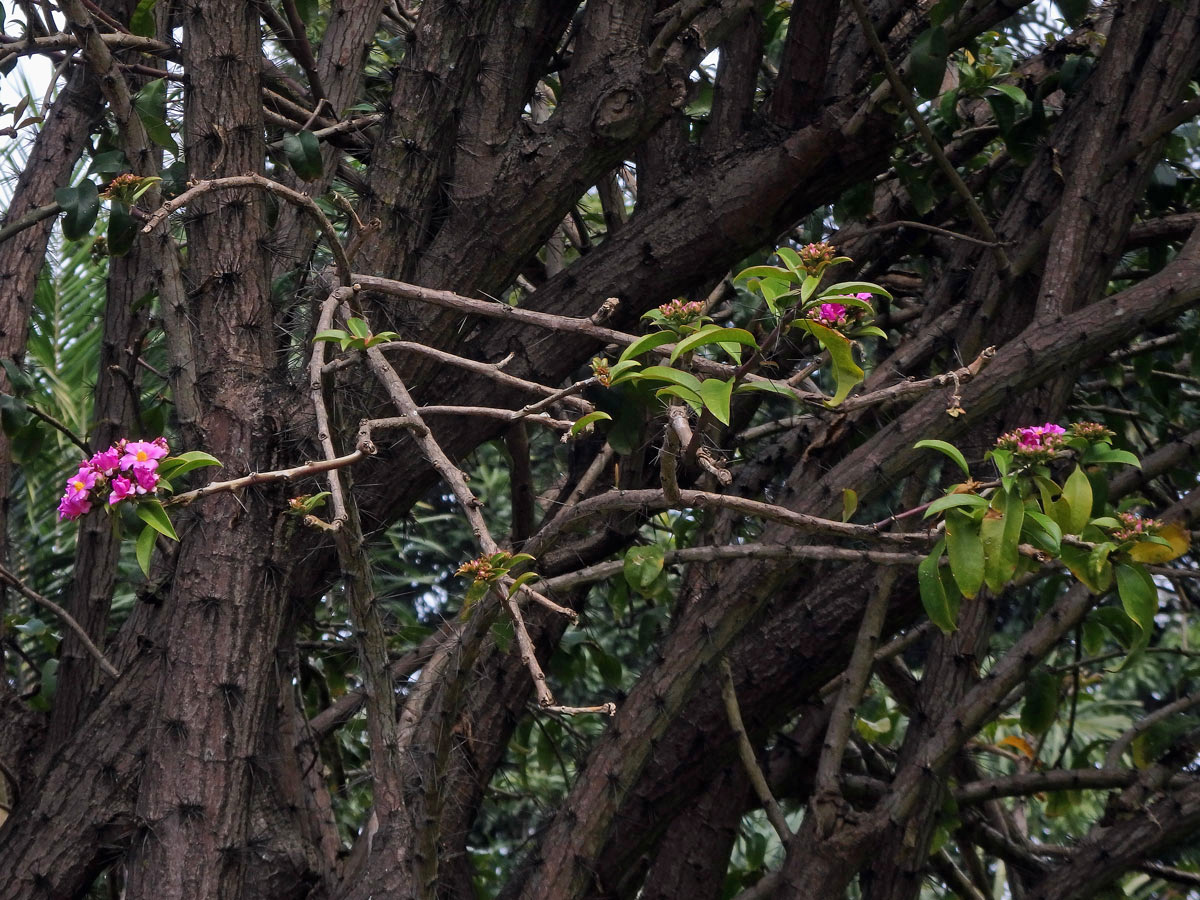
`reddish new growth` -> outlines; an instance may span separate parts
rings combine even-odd
[[[594,357],[591,362],[592,373],[596,380],[601,386],[608,387],[611,383],[611,373],[609,364],[607,359],[602,357]]]
[[[1111,441],[1115,433],[1101,424],[1093,422],[1079,422],[1071,425],[1070,430],[1072,435],[1092,442]]]
[[[492,580],[498,574],[490,559],[481,557],[462,564],[456,572],[455,575],[471,575],[475,582],[486,582]]]

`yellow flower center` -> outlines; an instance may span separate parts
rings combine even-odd
[[[73,484],[74,488],[79,491],[82,491],[86,489],[86,486],[84,482],[80,480],[76,480]]]
[[[145,461],[149,458],[145,450],[139,450],[136,454],[136,461],[141,462]]]

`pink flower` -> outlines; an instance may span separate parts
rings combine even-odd
[[[844,305],[836,303],[822,303],[819,308],[810,312],[810,317],[830,327],[845,324],[847,320],[847,309]]]
[[[114,445],[103,451],[96,453],[87,463],[94,471],[107,477],[112,475],[117,469],[119,464],[121,451]]]
[[[124,448],[124,454],[120,460],[120,469],[125,472],[131,468],[137,469],[142,468],[152,471],[157,467],[157,461],[167,455],[169,449],[163,437],[151,442],[139,441],[127,442]]]
[[[73,495],[69,490],[61,499],[58,509],[60,520],[73,520],[91,510],[91,503],[86,493]]]
[[[90,468],[88,463],[82,463],[76,475],[67,480],[66,495],[76,499],[85,497],[95,485],[98,474]]]
[[[108,501],[109,505],[113,505],[135,494],[136,490],[134,483],[124,476],[117,476],[112,479],[111,485],[113,489],[110,494]]]
[[[856,293],[854,298],[867,302],[871,302],[874,296],[870,293]]]
[[[157,472],[152,468],[141,465],[134,465],[133,472],[137,485],[136,489],[138,494],[152,492],[156,489],[159,479]]]
[[[1005,434],[998,439],[997,447],[1046,461],[1054,457],[1055,453],[1064,447],[1063,435],[1067,432],[1064,428],[1053,423],[1046,423],[1039,426],[1026,426]]]

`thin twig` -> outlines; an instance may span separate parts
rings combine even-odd
[[[893,92],[912,120],[928,150],[964,204],[970,218],[992,248],[1000,271],[1005,278],[1011,272],[1011,265],[1001,243],[970,190],[948,158],[914,103],[911,93],[893,64],[875,30],[863,0],[850,0],[868,42],[883,68]]]
[[[995,247],[997,243],[962,234],[951,230],[917,221],[907,220],[897,220],[863,229],[859,234],[864,235],[892,230],[904,227],[927,231],[952,239],[987,247]],[[1010,245],[1015,242],[999,242],[1000,247]]]
[[[184,193],[166,202],[151,215],[141,232],[149,234],[172,213],[201,195],[208,192],[248,187],[256,187],[276,195],[308,212],[314,219],[324,235],[334,257],[339,280],[343,286],[351,286],[351,267],[349,259],[334,227],[316,202],[311,197],[256,173],[206,180],[193,183]]]
[[[308,367],[310,397],[314,408],[317,430],[317,437],[327,461],[338,457],[333,442],[327,407],[325,401],[322,375],[327,341],[314,341]],[[342,286],[333,290],[321,306],[316,329],[318,333],[331,328],[336,309],[354,295],[354,288]],[[333,512],[332,527],[338,530],[348,519],[347,506],[338,471],[335,467],[329,470],[328,478]]]
[[[86,631],[64,608],[28,587],[23,581],[0,564],[0,578],[29,600],[53,612],[79,639],[87,651],[96,661],[103,672],[115,681],[121,674],[105,657],[99,648],[92,640]]]
[[[721,682],[721,693],[728,721],[733,732],[743,766],[771,825],[775,830],[782,844],[787,847],[792,836],[783,812],[771,791],[764,774],[758,763],[744,726],[738,703],[730,665],[726,657],[722,656],[719,663]]]
[[[1144,733],[1157,723],[1200,704],[1200,690],[1164,706],[1144,717],[1120,735],[1110,746],[1105,758],[1104,767],[1111,769],[1117,767],[1123,754],[1137,737]]]

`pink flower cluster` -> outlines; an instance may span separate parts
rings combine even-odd
[[[846,324],[848,320],[847,307],[838,303],[823,303],[809,311],[809,317],[824,325],[831,327]]]
[[[1043,425],[1022,427],[1001,436],[997,441],[998,448],[1012,451],[1023,456],[1048,459],[1065,446],[1065,429],[1053,423],[1047,423]]]
[[[817,274],[823,269],[825,265],[833,259],[836,251],[832,245],[824,241],[816,243],[811,243],[800,248],[799,253],[800,260],[809,274]]]
[[[670,323],[680,325],[687,324],[704,313],[704,303],[697,301],[686,301],[682,298],[676,298],[671,301],[658,307],[659,313]]]
[[[65,492],[58,507],[60,519],[73,520],[90,511],[93,501],[102,503],[104,491],[109,490],[107,503],[111,506],[131,497],[153,493],[157,489],[159,478],[157,471],[159,460],[167,456],[169,447],[164,437],[160,437],[150,441],[127,441],[123,439],[81,463],[78,472],[68,479]]]
[[[1126,540],[1135,539],[1144,535],[1154,535],[1161,529],[1163,523],[1157,520],[1126,512],[1117,514],[1117,518],[1122,522],[1122,527],[1113,531],[1113,536],[1119,540]]]
[[[845,325],[852,321],[862,318],[867,312],[859,308],[851,309],[840,303],[830,302],[832,303],[823,303],[809,311],[809,318],[829,327],[833,327]],[[859,293],[854,295],[855,299],[867,302],[871,302],[873,294],[868,293]]]

